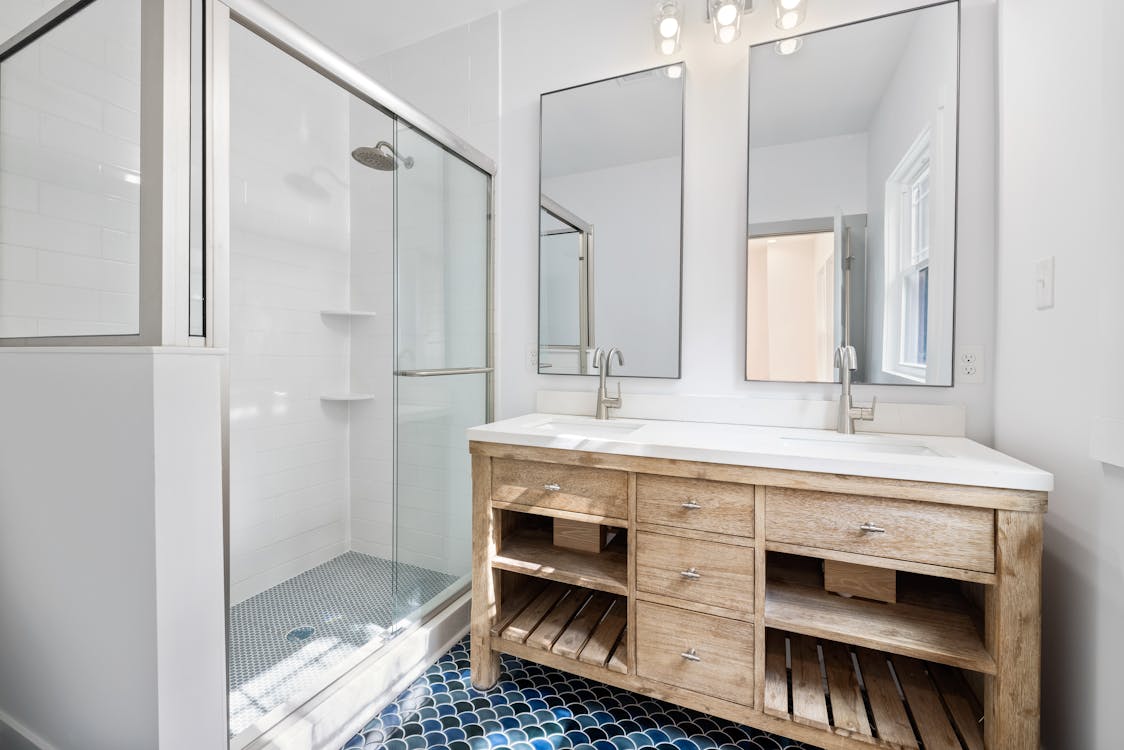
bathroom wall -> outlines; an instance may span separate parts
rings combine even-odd
[[[1124,387],[1124,301],[1119,290],[1124,273],[1124,251],[1116,219],[1124,200],[1124,146],[1119,135],[1124,131],[1124,5],[1115,0],[1092,0],[1081,5],[1081,43],[1067,44],[1062,29],[1072,7],[1052,0],[1001,0],[999,19],[999,97],[1002,144],[999,156],[998,349],[996,372],[996,447],[1055,473],[1056,484],[1045,521],[1043,722],[1045,746],[1051,749],[1119,747],[1120,675],[1124,670],[1124,643],[1119,639],[1124,606],[1124,455],[1093,439],[1095,431],[1117,429],[1117,446],[1124,446]],[[1036,309],[1035,264],[1052,256],[1056,262],[1055,305],[1049,309]]]
[[[350,340],[347,321],[322,317],[321,309],[348,309],[350,292],[349,103],[347,94],[301,64],[237,26],[231,30],[232,185],[230,399],[230,575],[233,604],[346,551],[349,543],[349,405],[320,401],[321,393],[348,392]]]
[[[502,12],[501,176],[498,183],[498,255],[497,268],[499,347],[498,417],[533,411],[537,389],[591,390],[592,381],[571,376],[538,376],[528,363],[528,351],[535,349],[537,288],[538,97],[541,92],[667,63],[655,52],[650,21],[652,6],[644,0],[624,0],[610,4],[581,0],[563,4],[536,0]],[[835,397],[837,386],[744,383],[746,172],[745,148],[748,106],[748,45],[780,36],[767,11],[746,16],[741,40],[728,48],[713,44],[711,29],[699,18],[689,17],[684,29],[682,57],[687,65],[684,251],[683,379],[624,382],[624,392],[700,394],[814,399]],[[994,1],[964,0],[963,11],[960,154],[961,160],[956,341],[993,351],[994,327]],[[986,442],[992,438],[992,388],[989,382],[952,388],[856,387],[856,398],[968,405],[968,435]],[[838,4],[818,3],[810,6],[807,29],[821,27],[924,4],[899,0],[865,0]]]
[[[0,18],[0,43],[4,42],[49,11],[53,7],[58,4],[58,0],[6,0]]]
[[[787,144],[750,149],[749,193],[750,203],[748,212],[750,225],[796,218],[832,217],[838,209],[846,215],[867,213],[867,133],[858,133]]]
[[[131,334],[139,331],[140,55],[140,2],[136,0],[100,0],[0,64],[0,284],[0,337]],[[31,20],[37,4],[24,2],[22,8],[5,9],[0,39]]]

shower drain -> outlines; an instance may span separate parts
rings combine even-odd
[[[290,630],[286,635],[286,639],[291,642],[298,643],[302,643],[308,640],[315,632],[315,628],[311,626],[300,626]]]

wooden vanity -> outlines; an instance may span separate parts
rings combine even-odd
[[[473,684],[488,689],[499,680],[503,652],[825,748],[1026,749],[1039,747],[1040,593],[1044,491],[903,480],[507,444],[472,440],[474,572],[471,636]],[[840,596],[824,590],[824,559],[897,571],[894,604]],[[553,518],[613,527],[619,531],[608,547],[596,554],[552,545]]]

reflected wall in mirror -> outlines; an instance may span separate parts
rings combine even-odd
[[[804,35],[799,45],[764,44],[751,47],[746,330],[746,377],[750,380],[837,382],[841,377],[834,364],[834,350],[843,344],[856,347],[859,363],[853,382],[945,386],[952,384],[957,157],[959,6],[955,1]]]
[[[591,356],[597,347],[622,349],[627,365],[613,368],[614,376],[678,378],[680,374],[682,172],[684,65],[677,64],[549,93],[541,97],[539,285],[539,372],[543,374],[597,374]]]

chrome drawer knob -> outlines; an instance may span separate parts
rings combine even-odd
[[[695,649],[691,648],[689,651],[681,653],[682,658],[688,661],[695,662],[700,662],[702,658],[698,656]]]
[[[866,522],[861,525],[860,528],[861,531],[867,533],[874,533],[881,534],[886,532],[885,528],[880,527],[870,522]]]
[[[543,484],[543,489],[549,491],[553,492],[557,492],[561,490],[560,485],[556,483]]]
[[[696,580],[701,578],[701,574],[697,572],[696,568],[693,567],[688,570],[682,571],[681,570],[680,575],[685,579],[692,580]]]
[[[697,510],[703,508],[700,504],[694,501],[689,501],[682,503],[681,507],[687,510]]]

